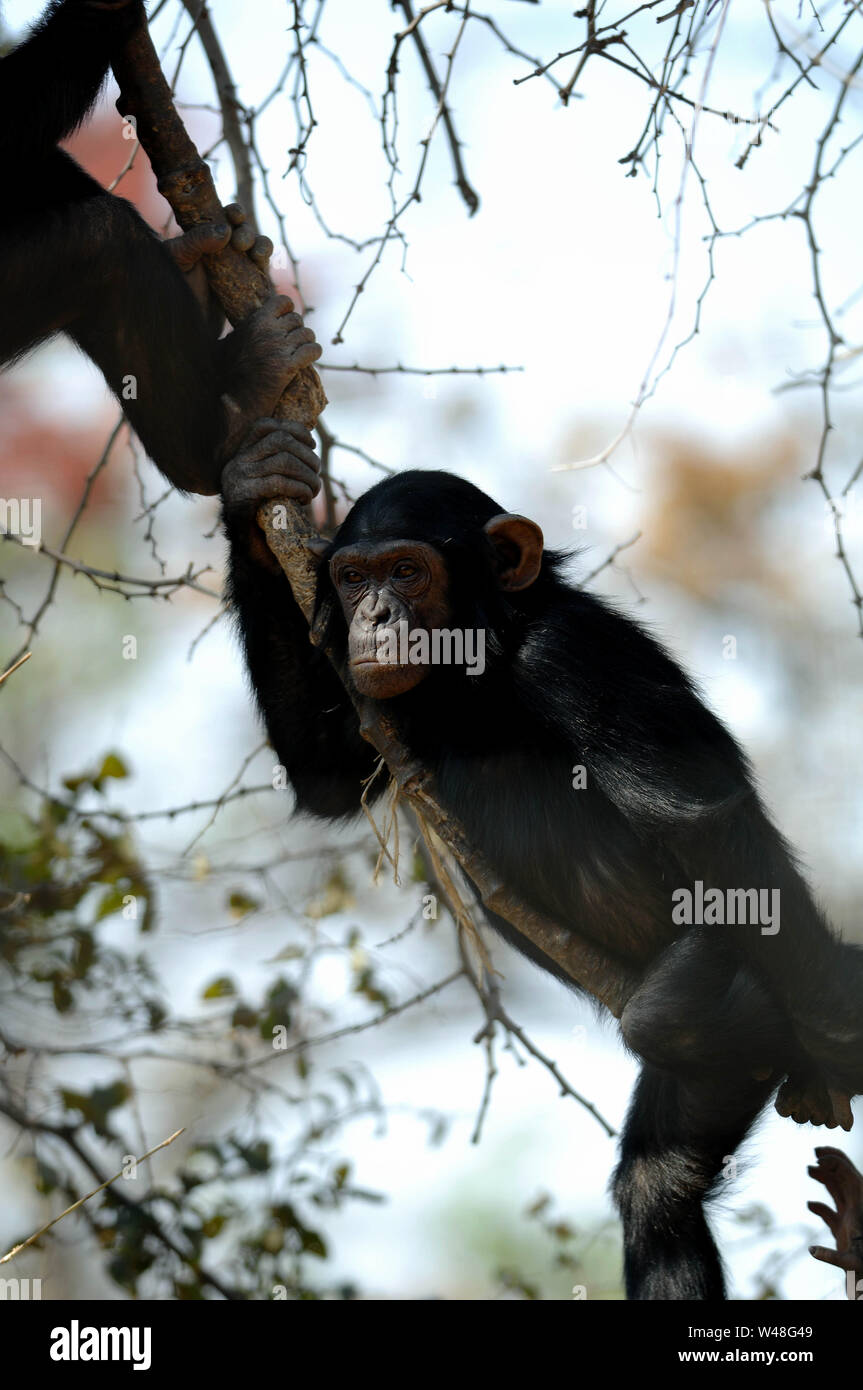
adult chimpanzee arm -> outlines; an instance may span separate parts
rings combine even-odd
[[[245,653],[248,672],[269,737],[296,793],[298,809],[330,820],[359,812],[364,782],[374,771],[378,755],[360,735],[356,711],[328,658],[310,643],[308,624],[293,596],[288,580],[271,555],[254,517],[258,504],[268,496],[267,481],[273,482],[269,494],[308,502],[319,487],[312,437],[303,427],[286,421],[266,420],[247,439],[243,449],[226,467],[222,476],[225,529],[230,548],[228,592]],[[289,449],[295,475],[303,470],[297,454],[308,460],[306,484],[276,473],[282,453]]]
[[[33,29],[27,41],[3,59],[0,86],[0,144],[5,166],[47,158],[53,147],[81,123],[95,101],[108,72],[111,56],[116,46],[143,17],[143,5],[136,0],[120,0],[115,4],[93,4],[86,0],[55,0]],[[28,114],[32,110],[39,94],[35,117]],[[6,192],[14,196],[13,186]]]
[[[204,252],[218,250],[232,235],[229,225],[196,228],[184,238],[180,255],[170,254],[129,203],[107,192],[54,143],[80,123],[96,96],[115,45],[123,40],[128,23],[141,15],[140,6],[61,0],[19,49],[0,62],[0,152],[9,185],[0,206],[0,364],[10,362],[55,333],[66,332],[99,367],[151,458],[176,487],[204,493],[216,493],[222,464],[256,418],[270,411],[293,376],[321,354],[288,298],[273,296],[221,342],[182,273]],[[248,250],[257,265],[272,248],[263,238]]]

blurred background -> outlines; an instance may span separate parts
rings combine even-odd
[[[261,1],[250,11],[216,0],[208,8],[254,131],[257,221],[276,243],[279,283],[299,296],[323,346],[334,477],[355,498],[388,467],[447,467],[540,522],[550,546],[578,548],[572,571],[660,634],[752,756],[764,794],[838,928],[863,942],[860,616],[823,490],[812,479],[824,427],[820,372],[830,344],[814,289],[810,227],[816,229],[824,300],[844,340],[829,390],[832,420],[824,466],[851,572],[863,575],[863,482],[844,491],[862,456],[855,360],[861,335],[860,171],[861,91],[849,74],[863,46],[863,19],[848,5],[699,6],[701,28],[684,90],[708,112],[682,103],[642,162],[625,162],[649,124],[656,90],[622,64],[590,62],[566,104],[559,97],[578,56],[530,76],[584,38],[570,6],[491,0],[481,22],[441,8],[421,28],[442,79],[479,210],[470,218],[415,46],[399,45],[397,173],[387,161],[380,116],[394,34],[407,26],[403,6]],[[0,939],[0,1022],[10,1109],[0,1124],[0,1247],[5,1250],[94,1184],[78,1154],[50,1126],[76,1125],[77,1142],[105,1177],[183,1125],[186,1133],[142,1170],[131,1209],[101,1199],[15,1263],[49,1298],[210,1297],[215,1286],[171,1256],[150,1219],[251,1295],[435,1298],[619,1297],[619,1234],[607,1193],[615,1141],[519,1042],[503,1047],[480,1143],[472,1143],[487,1075],[479,1003],[462,978],[378,1026],[352,1031],[459,970],[452,923],[421,920],[423,886],[405,858],[401,888],[374,872],[377,845],[365,822],[338,832],[290,818],[290,793],[269,790],[270,764],[220,597],[224,558],[216,500],[171,495],[123,427],[98,468],[119,412],[92,365],[59,339],[0,377],[2,495],[41,499],[43,546],[101,573],[88,575],[31,547],[2,545],[1,667],[22,647],[34,654],[3,688],[0,832],[5,884],[39,891]],[[816,1233],[806,1166],[823,1134],[769,1114],[724,1188],[715,1214],[735,1297],[842,1298],[841,1278],[805,1254]],[[574,1087],[619,1129],[636,1072],[607,1021],[494,942],[507,1010]],[[237,187],[205,58],[182,5],[162,4],[153,31],[194,138],[206,150],[226,203]],[[109,87],[93,121],[69,147],[105,185],[119,176],[131,154]],[[116,187],[162,232],[171,227],[141,151]],[[648,71],[660,70],[668,34],[649,12],[625,26]],[[431,129],[419,200],[407,206],[353,308],[354,289],[377,260],[382,229],[413,187]],[[37,4],[8,0],[1,37],[11,47],[40,12]],[[794,212],[816,168],[824,176],[808,222]],[[277,1022],[288,1029],[283,1058],[261,1040]],[[839,1141],[859,1164],[863,1154],[856,1130]],[[798,81],[767,126],[759,120]]]

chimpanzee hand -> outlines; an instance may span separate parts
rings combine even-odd
[[[268,274],[269,262],[274,250],[271,240],[265,236],[257,236],[246,221],[245,213],[239,204],[235,203],[224,207],[225,219],[224,223],[207,223],[201,224],[178,236],[165,241],[163,245],[184,275],[216,337],[224,326],[224,315],[211,290],[202,260],[204,255],[217,253],[230,243],[237,251],[247,253],[251,262],[264,274]]]
[[[252,557],[269,568],[278,568],[255,520],[261,503],[271,499],[286,498],[302,504],[309,503],[320,489],[319,464],[314,437],[304,426],[292,421],[266,418],[257,421],[237,452],[225,466],[220,479],[224,517],[228,531],[236,538],[241,537]]]
[[[824,1220],[835,1240],[835,1250],[819,1246],[810,1246],[810,1252],[816,1259],[853,1273],[863,1275],[863,1177],[843,1152],[831,1147],[818,1147],[816,1151],[817,1164],[808,1168],[810,1176],[824,1184],[836,1207],[835,1211],[824,1203],[810,1201],[807,1205],[810,1211]],[[856,1291],[852,1293],[849,1283],[849,1297],[856,1298]]]
[[[294,421],[266,418],[257,421],[243,442],[239,451],[225,466],[221,479],[221,491],[226,514],[253,517],[262,503],[270,499],[285,498],[304,504],[309,503],[320,489],[320,463],[315,450],[315,438],[308,429]]]
[[[229,425],[222,453],[223,464],[246,447],[249,433],[258,421],[267,420],[271,427],[281,423],[270,418],[285,389],[301,370],[313,364],[322,353],[311,329],[304,326],[301,316],[294,312],[293,302],[287,296],[273,295],[217,345],[220,350],[223,376],[231,385],[222,398],[229,414]]]

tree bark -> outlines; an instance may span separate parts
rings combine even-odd
[[[382,756],[402,795],[436,832],[478,890],[485,905],[508,922],[618,1017],[638,983],[638,976],[602,948],[536,912],[503,884],[489,863],[471,846],[463,828],[438,800],[430,772],[418,763],[401,741],[395,724],[381,705],[357,698],[345,679],[346,687],[357,709],[363,735]],[[223,213],[211,175],[179,117],[145,24],[131,36],[113,66],[121,94],[118,105],[121,115],[135,117],[137,133],[157,177],[159,190],[169,203],[183,231],[205,222],[223,221]],[[313,614],[317,574],[315,562],[305,542],[318,536],[300,509],[290,501],[266,503],[258,515],[271,549],[289,579],[295,597],[307,619]],[[205,258],[206,275],[232,326],[257,308],[272,288],[267,277],[231,246]],[[308,367],[290,384],[276,409],[277,416],[314,426],[327,401],[316,370]]]

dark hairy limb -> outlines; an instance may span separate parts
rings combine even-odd
[[[364,780],[372,775],[377,759],[372,747],[360,736],[356,710],[327,656],[310,645],[308,623],[293,595],[289,581],[272,556],[256,519],[260,501],[267,497],[290,497],[301,504],[310,501],[320,488],[313,437],[304,426],[283,420],[262,420],[250,434],[239,453],[224,469],[222,481],[225,529],[230,545],[229,597],[243,645],[248,669],[269,737],[294,786],[298,809],[330,819],[350,816],[359,812]],[[290,479],[281,470],[288,454],[294,460]]]
[[[288,299],[267,292],[236,332],[219,341],[224,319],[202,294],[201,260],[230,253],[266,288],[265,268],[272,245],[245,226],[241,209],[215,207],[213,216],[165,247],[128,203],[107,193],[55,144],[81,124],[95,100],[116,54],[144,22],[143,7],[136,3],[98,4],[89,0],[62,0],[51,7],[29,38],[0,64],[0,157],[10,177],[10,196],[0,208],[0,362],[9,362],[56,333],[65,332],[97,364],[153,460],[177,488],[204,493],[217,492],[222,466],[255,419],[272,411],[285,389],[321,352]]]
[[[818,1260],[844,1270],[853,1276],[863,1276],[863,1177],[846,1154],[832,1147],[820,1147],[815,1150],[817,1163],[808,1169],[810,1176],[824,1185],[835,1205],[835,1210],[825,1203],[809,1201],[808,1208],[825,1222],[834,1238],[835,1249],[819,1246],[810,1246],[810,1253]],[[856,1301],[860,1296],[860,1282],[852,1277],[848,1282],[848,1297]]]
[[[624,1230],[624,1273],[627,1297],[634,1300],[686,1300],[719,1301],[726,1297],[721,1261],[707,1222],[704,1206],[770,1094],[771,1084],[733,1074],[689,1081],[647,1065],[639,1078],[621,1140],[620,1160],[612,1183]]]

